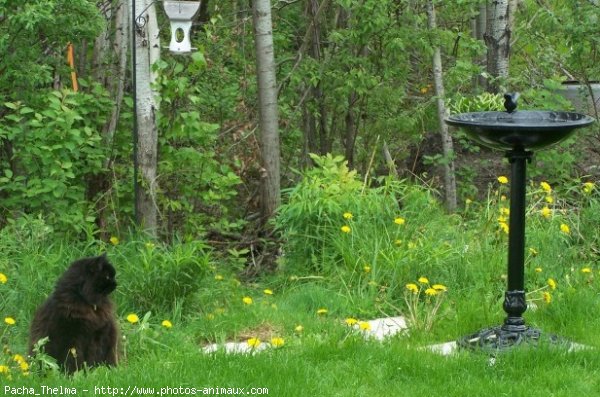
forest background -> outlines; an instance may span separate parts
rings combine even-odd
[[[380,186],[385,175],[415,181],[432,188],[451,211],[487,194],[487,187],[504,168],[500,155],[472,144],[458,130],[449,135],[442,118],[449,111],[487,110],[502,107],[501,92],[520,91],[522,108],[563,109],[572,106],[559,95],[562,80],[576,80],[587,83],[600,79],[598,5],[594,0],[429,1],[319,0],[271,2],[277,98],[279,152],[260,152],[273,138],[261,138],[252,7],[264,2],[233,1],[224,3],[205,0],[195,19],[191,42],[199,49],[190,56],[178,56],[159,49],[169,43],[169,24],[158,2],[137,1],[136,54],[154,49],[147,59],[137,57],[137,90],[133,89],[131,63],[130,2],[83,0],[18,1],[0,0],[0,228],[39,217],[55,232],[79,239],[121,236],[138,221],[146,232],[162,240],[201,240],[219,249],[239,255],[273,253],[274,247],[264,239],[273,236],[268,220],[274,212],[260,207],[267,200],[261,187],[271,170],[264,165],[267,157],[281,159],[280,188],[294,188],[304,171],[328,162],[338,166],[345,159],[349,168],[364,176],[365,186]],[[556,185],[572,178],[596,177],[598,127],[556,148],[539,154],[530,172]],[[149,102],[151,123],[142,109]]]

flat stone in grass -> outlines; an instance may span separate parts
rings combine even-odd
[[[271,343],[261,343],[257,346],[251,346],[246,342],[227,342],[223,344],[211,344],[203,347],[202,352],[207,354],[222,351],[227,354],[253,354],[264,350],[271,347]]]
[[[394,317],[380,318],[363,322],[369,326],[361,328],[359,324],[352,326],[356,329],[361,329],[361,330],[367,338],[371,338],[382,341],[387,338],[398,334],[402,332],[406,332],[408,329],[407,323],[405,318],[400,316],[401,317]]]
[[[407,323],[404,317],[387,317],[366,321],[362,321],[358,324],[353,325],[354,329],[359,330],[366,339],[374,339],[380,341],[403,332],[406,332],[408,328]],[[271,343],[265,342],[251,345],[247,342],[229,342],[217,344],[217,343],[207,345],[202,348],[203,353],[208,354],[221,351],[227,354],[253,354],[274,347]],[[255,332],[249,334],[257,334]]]

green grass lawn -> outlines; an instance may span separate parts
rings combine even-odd
[[[423,348],[429,345],[450,341],[504,321],[502,306],[506,269],[506,237],[501,224],[505,205],[500,192],[484,203],[471,203],[462,214],[446,215],[424,190],[403,190],[403,208],[390,209],[383,198],[341,204],[353,208],[312,219],[314,233],[287,234],[278,272],[240,283],[235,258],[224,257],[198,242],[153,243],[139,237],[120,236],[119,243],[60,241],[42,221],[23,221],[1,230],[0,287],[0,339],[4,348],[0,358],[0,391],[6,395],[32,391],[48,393],[73,388],[81,395],[151,395],[150,390],[165,395],[234,391],[274,396],[389,396],[441,395],[452,396],[600,396],[600,305],[600,271],[596,258],[600,212],[595,200],[584,199],[575,207],[566,201],[553,205],[551,217],[540,211],[548,204],[532,195],[528,218],[526,280],[530,309],[525,314],[528,324],[591,347],[571,354],[562,346],[520,347],[500,353],[461,351],[444,357]],[[51,291],[55,280],[72,260],[105,251],[117,269],[118,288],[114,295],[122,335],[120,364],[114,368],[99,368],[67,377],[53,370],[39,370],[38,362],[29,360],[25,372],[14,354],[26,355],[28,326],[35,309]],[[347,318],[362,320],[403,315],[410,320],[412,315],[410,331],[382,342],[364,339],[363,332],[346,325]],[[257,341],[266,344],[275,338],[284,345],[251,354],[202,353],[202,348],[210,343]],[[304,260],[289,249],[295,246],[306,249]],[[443,284],[447,291],[425,292],[435,284]],[[304,237],[317,244],[303,248]],[[388,194],[391,205],[397,205],[396,196]],[[297,219],[288,229],[299,231]]]

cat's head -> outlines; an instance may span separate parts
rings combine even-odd
[[[105,253],[101,256],[89,258],[89,264],[85,267],[90,281],[92,282],[94,291],[99,294],[108,295],[116,289],[117,285],[115,276],[117,275],[114,267],[108,260]]]
[[[115,290],[117,286],[115,269],[108,260],[105,254],[99,256],[80,259],[74,262],[66,273],[63,279],[63,285],[73,283],[76,287],[79,295],[90,304],[95,305],[100,304],[109,294]]]

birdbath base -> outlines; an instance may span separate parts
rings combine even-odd
[[[556,335],[543,333],[540,329],[530,327],[526,327],[521,330],[514,330],[503,325],[490,328],[483,329],[478,332],[465,337],[457,341],[457,347],[472,350],[480,349],[485,350],[505,350],[514,346],[521,345],[525,345],[536,346],[543,343],[566,345],[571,345],[569,341]]]

